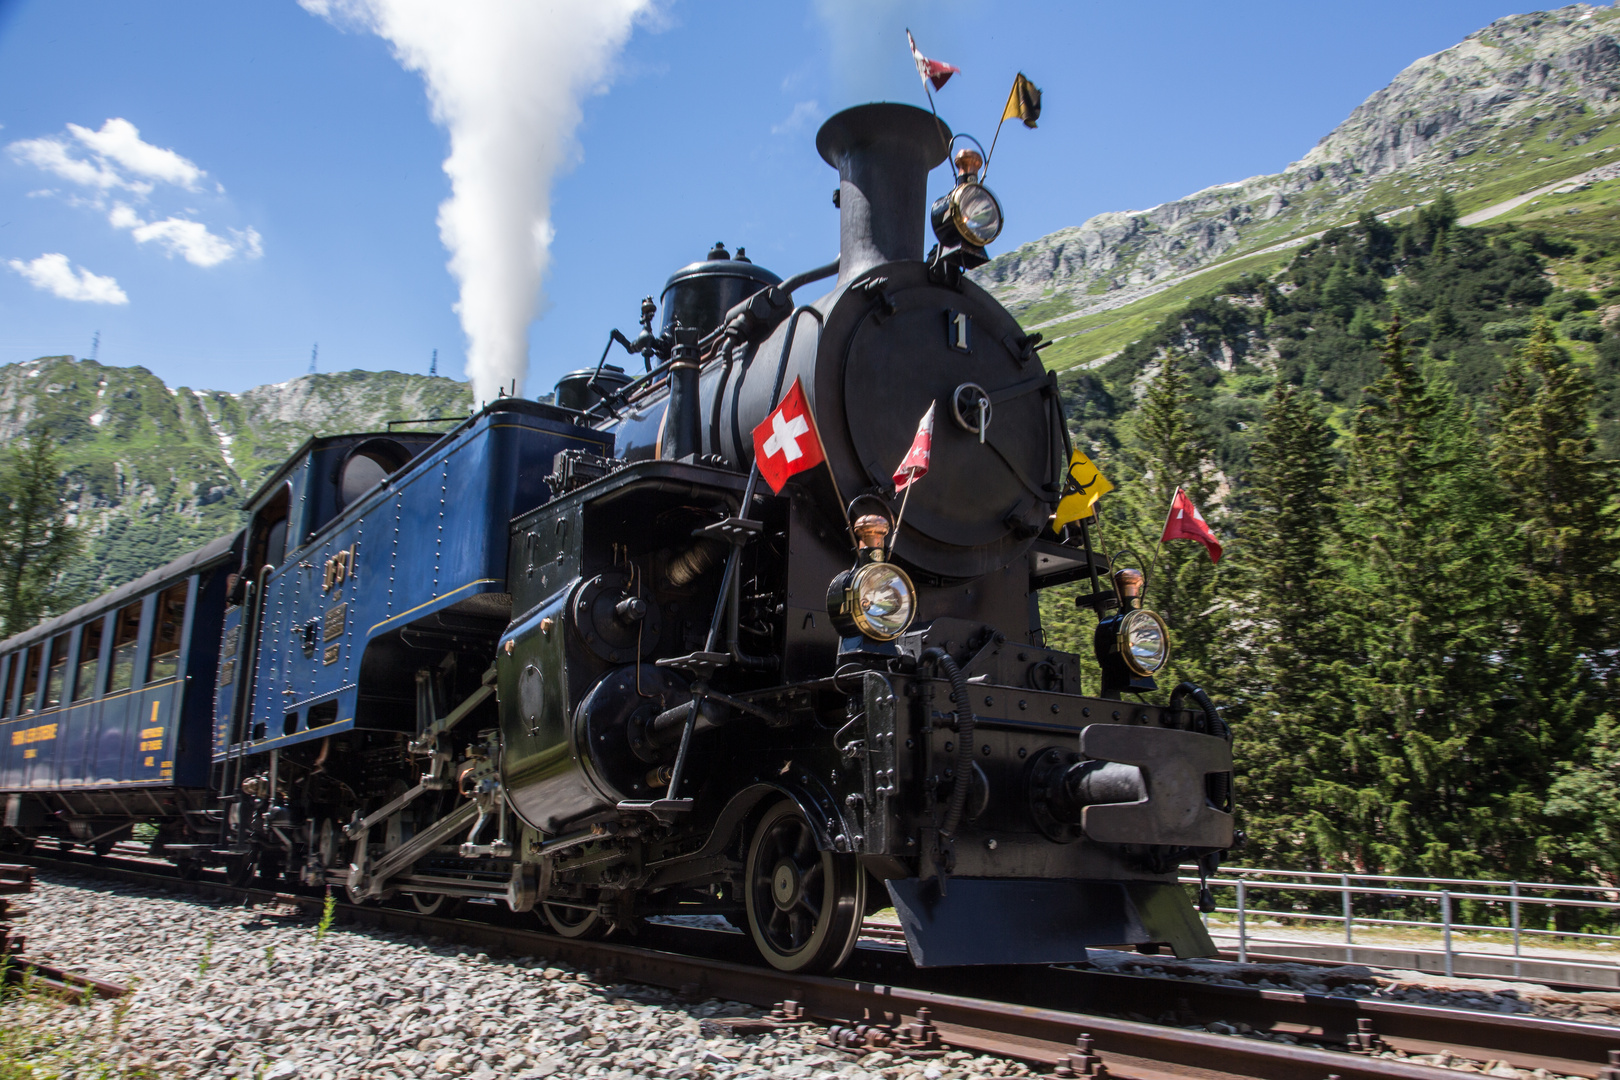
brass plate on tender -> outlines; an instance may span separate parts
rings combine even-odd
[[[241,625],[236,625],[226,632],[224,643],[223,656],[227,658],[235,656],[240,639]]]
[[[346,602],[337,605],[327,611],[324,617],[323,634],[323,641],[330,643],[340,636],[344,631],[346,623],[346,610],[347,606]]]
[[[218,684],[224,686],[232,684],[234,681],[236,669],[236,659],[229,659],[221,666]]]
[[[325,665],[330,665],[336,662],[339,658],[341,646],[338,644],[333,644],[325,647],[323,659]]]

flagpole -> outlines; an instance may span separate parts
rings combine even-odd
[[[844,499],[830,459],[826,452],[826,444],[822,437],[813,411],[806,400],[805,411],[818,444],[822,449],[823,461],[829,475],[839,507],[840,515],[844,518],[852,546],[858,550],[860,545],[853,528],[853,522],[849,520],[848,505]]]
[[[938,117],[933,99],[929,80],[925,77],[923,81],[928,101],[946,150],[946,157],[949,158],[950,152],[950,140],[946,137],[944,125]]]
[[[1002,117],[998,124],[992,141],[992,145],[986,157],[981,176],[981,181],[987,181],[988,171],[998,139],[1001,128],[1006,121],[1005,109]]]
[[[910,493],[917,480],[916,469],[908,471],[908,478],[899,513],[896,518],[893,533],[893,538],[890,542],[891,549],[897,541]]]
[[[1154,579],[1154,574],[1156,570],[1156,564],[1162,545],[1164,533],[1167,529],[1177,501],[1177,497],[1183,491],[1179,485],[1174,494],[1158,539],[1148,572],[1147,579],[1144,583],[1142,596],[1145,599],[1147,589]]]

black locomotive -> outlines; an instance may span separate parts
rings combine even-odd
[[[841,179],[839,261],[785,281],[721,247],[671,277],[659,304],[644,302],[641,334],[611,338],[645,363],[635,376],[603,361],[561,380],[553,404],[502,398],[443,436],[380,433],[311,440],[251,499],[243,532],[0,645],[6,834],[15,841],[47,836],[104,847],[142,820],[159,826],[154,848],[183,865],[345,888],[356,901],[406,898],[429,911],[462,897],[498,898],[572,937],[608,933],[654,915],[720,914],[746,929],[768,962],[784,970],[834,970],[850,955],[864,915],[893,904],[919,965],[1074,961],[1101,944],[1214,952],[1175,871],[1185,859],[1212,865],[1232,840],[1229,737],[1210,699],[1185,683],[1162,709],[1123,700],[1149,688],[1166,659],[1161,622],[1140,607],[1141,575],[1094,550],[1087,526],[1051,530],[1072,456],[1057,388],[1031,335],[965,274],[1001,225],[971,150],[956,155],[957,186],[929,210],[925,179],[952,145],[943,123],[910,106],[877,103],[836,114],[816,142]],[[796,380],[812,412],[827,462],[773,494],[761,484],[751,435]],[[1037,591],[1066,582],[1088,582],[1105,682],[1084,695],[1076,658],[1044,645]],[[892,475],[930,403],[937,411],[930,470],[899,507]],[[794,295],[836,274],[831,291],[800,305]],[[939,244],[923,253],[930,215]]]

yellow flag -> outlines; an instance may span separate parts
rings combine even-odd
[[[1041,112],[1041,91],[1030,82],[1024,74],[1018,72],[1006,105],[1001,120],[1021,119],[1027,128],[1034,129]]]
[[[1115,488],[1083,451],[1075,449],[1072,455],[1064,494],[1053,517],[1052,525],[1054,532],[1061,532],[1063,528],[1072,523],[1091,516],[1100,497]]]

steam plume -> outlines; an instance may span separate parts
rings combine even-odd
[[[476,400],[487,401],[515,382],[520,393],[528,364],[528,326],[537,314],[554,231],[550,213],[551,182],[579,155],[574,138],[585,93],[605,88],[613,60],[651,0],[457,0],[299,0],[305,8],[336,23],[358,25],[389,41],[400,64],[424,78],[435,121],[447,129],[452,150],[443,164],[453,192],[439,209],[438,223],[461,294],[456,309],[468,340],[468,369]]]

